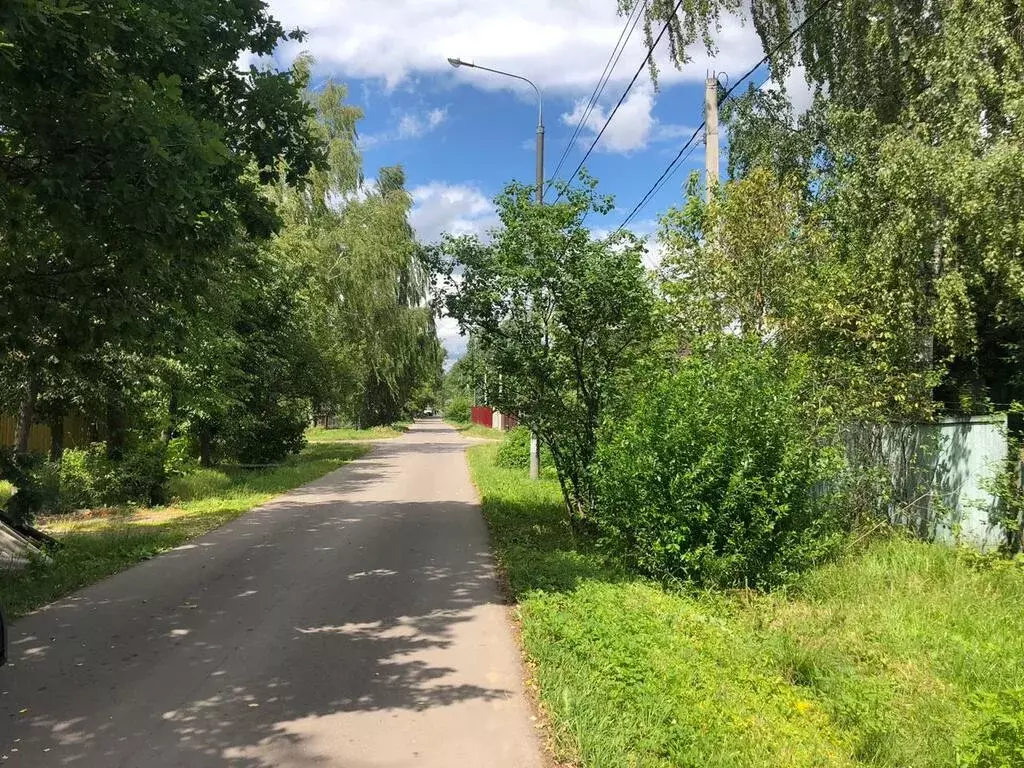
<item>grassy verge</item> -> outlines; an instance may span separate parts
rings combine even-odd
[[[34,563],[23,571],[0,571],[0,601],[11,616],[21,615],[57,599],[73,591],[181,544],[222,525],[252,508],[286,491],[313,480],[364,454],[369,446],[341,443],[337,444],[311,444],[300,454],[290,458],[284,466],[266,470],[200,470],[171,481],[171,492],[178,501],[166,507],[147,509],[117,509],[43,519],[39,525],[64,544],[49,563]]]
[[[398,422],[394,424],[366,429],[313,427],[307,430],[306,435],[307,441],[311,443],[323,443],[349,441],[358,441],[397,438],[403,435],[408,430],[410,423]]]
[[[881,540],[839,562],[812,572],[788,594],[686,594],[631,576],[606,560],[585,540],[574,539],[564,520],[555,482],[529,483],[522,472],[495,468],[493,445],[471,448],[470,460],[499,559],[518,605],[524,644],[550,721],[556,758],[587,767],[889,766],[911,768],[1024,766],[1024,569],[1008,562],[981,561],[950,549],[898,539]]]
[[[458,432],[464,436],[496,440],[501,440],[504,435],[503,431],[472,423],[468,424],[464,423],[448,422],[449,425],[455,428]]]

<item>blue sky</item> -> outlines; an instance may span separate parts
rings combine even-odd
[[[454,57],[530,77],[545,93],[546,173],[551,175],[620,35],[626,20],[616,14],[616,0],[355,0],[270,0],[271,11],[287,26],[307,30],[307,41],[279,52],[285,61],[304,49],[316,58],[315,76],[321,81],[329,77],[347,84],[351,101],[366,111],[359,129],[368,179],[383,165],[403,164],[415,203],[412,221],[421,239],[434,240],[444,231],[484,233],[495,222],[491,200],[510,178],[533,183],[536,98],[528,86],[480,70],[450,67],[445,58]],[[712,56],[694,48],[691,63],[679,71],[668,62],[666,50],[657,50],[661,87],[656,92],[644,70],[586,165],[601,181],[600,191],[615,195],[617,208],[603,222],[595,217],[587,221],[596,228],[614,229],[655,181],[702,119],[704,77],[712,69],[734,81],[764,54],[750,22],[741,17],[724,17],[717,33],[718,51]],[[598,105],[567,158],[560,177],[569,176],[647,53],[639,28],[630,39]],[[679,200],[690,169],[704,167],[702,145],[633,222],[633,228],[646,234],[654,229],[657,216]],[[452,359],[465,347],[453,323],[444,320],[439,331]],[[787,84],[792,92],[801,88],[798,72]],[[657,258],[657,244],[652,242],[651,261]]]

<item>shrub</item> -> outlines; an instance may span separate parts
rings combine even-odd
[[[119,462],[107,459],[103,444],[95,444],[91,447],[85,461],[92,477],[97,504],[112,506],[129,503],[158,504],[166,502],[166,474],[164,468],[164,447],[160,442],[149,445],[137,446],[127,452]]]
[[[980,713],[982,722],[979,731],[958,748],[957,768],[1011,768],[1024,765],[1024,688],[975,696],[975,710]]]
[[[99,506],[114,506],[133,503],[150,505],[163,503],[167,500],[166,487],[167,476],[164,468],[165,450],[161,442],[135,446],[118,461],[107,458],[105,443],[95,443],[85,450],[70,449],[65,451],[59,465],[59,500],[55,506],[63,512]]]
[[[454,397],[448,401],[445,408],[444,415],[446,420],[456,423],[470,423],[472,416],[472,405],[470,399],[466,397]]]
[[[44,463],[41,457],[34,455],[20,454],[11,449],[0,447],[0,480],[5,481],[16,490],[6,500],[3,506],[3,515],[16,524],[30,524],[38,512],[44,507],[46,499],[45,490],[39,478],[39,469]]]
[[[595,468],[598,502],[594,517],[605,546],[643,574],[723,585],[766,586],[780,582],[824,556],[836,542],[839,527],[821,487],[839,468],[836,452],[824,447],[799,405],[800,371],[784,365],[771,350],[761,350],[758,344],[729,339],[716,352],[682,361],[678,370],[638,395],[622,422],[604,424]]]
[[[169,492],[171,497],[181,501],[190,501],[214,496],[228,489],[232,483],[231,478],[223,471],[212,469],[197,469],[181,476],[172,477],[169,483]]]
[[[496,464],[501,467],[516,469],[529,469],[531,434],[529,429],[523,426],[518,426],[506,433],[499,447],[496,458]],[[541,445],[541,466],[552,466],[551,454],[547,446]]]
[[[59,499],[58,506],[61,511],[71,511],[95,506],[98,502],[93,473],[96,463],[95,455],[90,462],[91,451],[76,449],[65,449],[59,465]],[[97,451],[102,452],[102,444]]]
[[[297,453],[305,446],[305,432],[309,419],[308,409],[302,401],[283,401],[266,404],[260,408],[238,408],[226,424],[225,447],[228,453],[243,464],[273,464],[281,461],[290,454]]]
[[[171,439],[167,442],[164,465],[166,474],[173,476],[185,474],[192,471],[198,467],[197,456],[198,452],[192,439],[183,436]]]
[[[6,504],[16,491],[15,485],[5,480],[2,481],[0,481],[0,509],[3,509]]]

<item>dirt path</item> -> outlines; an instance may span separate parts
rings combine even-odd
[[[0,669],[0,755],[4,766],[188,766],[392,768],[401,766],[540,767],[540,749],[523,689],[518,655],[498,592],[484,528],[463,456],[465,442],[452,429],[435,422],[418,424],[406,437],[377,446],[367,457],[257,509],[209,535],[76,594],[14,625],[12,636],[13,667]]]

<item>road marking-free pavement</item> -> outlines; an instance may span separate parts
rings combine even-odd
[[[541,750],[524,689],[519,655],[499,592],[487,535],[464,459],[466,441],[440,422],[419,422],[405,437],[377,445],[367,456],[287,494],[182,547],[94,585],[14,624],[11,635],[12,666],[0,669],[0,753],[4,766],[162,767],[317,768],[483,767],[540,768]]]

